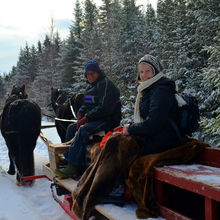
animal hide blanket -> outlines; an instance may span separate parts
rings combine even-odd
[[[116,133],[109,137],[103,149],[96,159],[86,170],[78,183],[78,187],[72,193],[73,202],[72,211],[77,215],[79,219],[87,219],[95,205],[101,202],[103,198],[111,192],[113,188],[123,179],[124,179],[139,207],[136,213],[138,218],[158,216],[158,212],[153,191],[153,167],[166,165],[187,163],[198,153],[205,147],[209,146],[209,145],[196,140],[191,140],[186,144],[177,148],[172,149],[160,154],[154,154],[142,157],[139,158],[141,150],[140,146],[137,143],[132,136],[126,136],[119,133]]]
[[[138,218],[142,218],[157,217],[159,214],[158,208],[155,197],[154,190],[154,184],[153,179],[154,171],[154,167],[160,167],[165,165],[169,165],[184,164],[192,162],[193,158],[206,147],[211,147],[207,144],[194,139],[189,139],[185,144],[179,147],[163,152],[164,153],[152,154],[141,157],[134,161],[130,168],[129,175],[126,181],[126,185],[128,186],[130,192],[134,198],[138,205],[138,209],[136,211],[136,215]]]
[[[112,191],[113,187],[117,186],[117,185],[122,179],[126,179],[129,171],[129,168],[134,160],[137,158],[140,153],[140,148],[134,139],[130,136],[126,136],[119,133],[116,133],[109,137],[104,147],[101,152],[93,163],[86,170],[81,178],[78,183],[78,187],[72,192],[73,202],[72,211],[77,215],[79,219],[87,219],[89,216],[91,211],[96,204],[100,203],[102,199]]]

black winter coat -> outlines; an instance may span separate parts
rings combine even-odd
[[[144,90],[142,92],[142,97],[139,104],[140,114],[144,121],[139,123],[134,123],[129,126],[128,132],[136,138],[139,143],[143,146],[143,150],[142,155],[153,153],[159,153],[174,147],[179,144],[178,138],[170,122],[171,119],[177,122],[177,115],[178,105],[175,96],[175,83],[171,80],[165,77],[163,77]]]
[[[83,113],[87,118],[89,122],[92,121],[96,121],[101,120],[109,122],[113,127],[117,127],[120,123],[122,117],[121,115],[121,111],[120,92],[119,90],[108,77],[101,75],[98,79],[98,80],[88,86],[85,91],[84,95],[85,97],[83,105],[80,107],[79,112]]]

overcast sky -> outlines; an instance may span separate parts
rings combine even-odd
[[[53,16],[55,29],[60,33],[62,39],[66,37],[69,31],[69,28],[74,18],[73,14],[75,5],[75,0],[6,0],[0,0],[0,73],[8,73],[11,69],[13,65],[16,65],[19,53],[21,47],[24,48],[26,41],[30,47],[33,43],[36,47],[38,40],[42,41],[46,34],[50,32],[51,19]],[[155,9],[157,0],[137,0],[137,4],[141,4],[146,5],[147,2],[151,3]],[[100,4],[101,0],[93,0],[98,5]]]

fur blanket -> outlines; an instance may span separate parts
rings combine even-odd
[[[141,218],[158,217],[159,213],[154,192],[154,184],[153,179],[154,171],[154,167],[160,167],[165,165],[169,165],[184,164],[192,162],[193,158],[199,153],[206,147],[211,147],[207,144],[194,139],[190,139],[182,146],[163,152],[164,153],[153,154],[141,157],[134,161],[130,168],[129,175],[126,181],[128,188],[138,205],[138,209],[136,211],[136,217]]]
[[[209,145],[195,140],[190,141],[185,145],[165,152],[160,154],[154,154],[142,157],[138,159],[141,150],[139,146],[132,136],[126,136],[119,133],[116,133],[109,138],[105,145],[105,146],[94,162],[90,165],[84,173],[78,183],[78,187],[72,193],[73,201],[72,211],[77,215],[79,219],[87,219],[95,205],[101,202],[103,198],[111,192],[112,188],[118,184],[121,180],[123,178],[137,203],[139,208],[136,213],[138,218],[158,216],[158,212],[153,191],[153,167],[174,164],[188,163],[198,152]]]
[[[78,186],[72,195],[73,199],[73,204],[72,211],[77,215],[79,219],[87,219],[95,205],[99,203],[104,197],[110,193],[114,186],[115,186],[123,179],[127,178],[129,168],[134,160],[136,159],[139,154],[139,146],[134,139],[130,136],[125,136],[119,133],[116,133],[111,136],[106,143],[105,146],[95,161],[95,162],[90,165],[84,173],[78,183]]]

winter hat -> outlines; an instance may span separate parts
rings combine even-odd
[[[88,71],[92,71],[96,72],[100,74],[101,72],[101,70],[97,61],[95,60],[90,60],[92,61],[88,61],[85,65],[85,70],[84,74],[86,78],[86,75]]]
[[[150,65],[153,69],[154,73],[154,75],[158,74],[158,73],[163,71],[163,67],[158,58],[155,57],[151,55],[148,54],[146,55],[139,60],[138,64],[142,63],[146,63]]]

